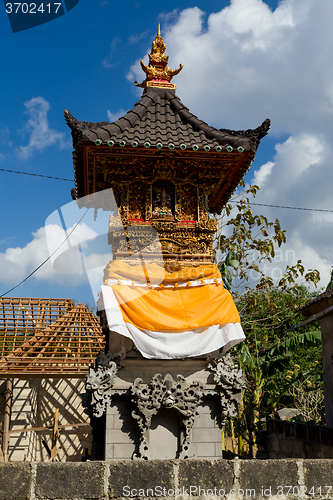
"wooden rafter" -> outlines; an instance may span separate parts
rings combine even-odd
[[[2,305],[2,316],[0,320],[0,374],[7,377],[14,377],[24,378],[33,376],[42,377],[60,376],[83,377],[101,349],[104,350],[104,340],[99,319],[85,307],[81,304],[75,305],[71,300],[42,299],[5,299],[9,302]]]

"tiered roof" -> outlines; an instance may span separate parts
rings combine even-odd
[[[224,193],[220,198],[217,193],[213,193],[209,202],[209,209],[215,213],[221,210],[251,165],[260,141],[268,132],[271,120],[267,119],[256,129],[241,130],[217,129],[209,125],[190,112],[175,93],[176,86],[171,81],[172,77],[182,69],[182,65],[175,72],[167,67],[168,58],[165,54],[165,46],[159,30],[153,44],[148,67],[141,60],[141,66],[148,77],[140,84],[134,83],[144,88],[142,97],[128,113],[115,122],[103,122],[95,123],[79,121],[67,110],[65,110],[65,119],[73,134],[75,187],[72,193],[74,200],[91,194],[90,180],[98,175],[95,165],[98,163],[100,155],[116,156],[141,155],[143,160],[148,152],[156,156],[157,160],[163,156],[175,157],[186,160],[209,161],[213,164],[227,165],[227,169],[217,189]]]
[[[267,134],[270,124],[268,119],[263,122],[261,126],[254,130],[238,131],[223,129],[217,129],[208,125],[192,113],[188,109],[175,94],[175,91],[161,88],[148,87],[144,92],[141,98],[125,116],[112,123],[107,122],[93,123],[78,121],[71,115],[69,111],[65,109],[65,119],[72,131],[74,148],[78,147],[82,143],[91,143],[101,145],[143,147],[147,146],[159,149],[166,148],[175,148],[183,150],[187,149],[196,151],[201,150],[207,151],[212,150],[233,152],[251,151],[256,152],[260,139]]]

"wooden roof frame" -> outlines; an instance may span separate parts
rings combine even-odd
[[[94,361],[99,351],[105,349],[105,343],[99,318],[81,304],[75,305],[70,299],[46,299],[0,298],[0,310],[2,314],[0,318],[0,377],[7,378],[61,378],[66,377],[83,378]]]

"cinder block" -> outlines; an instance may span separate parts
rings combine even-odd
[[[135,451],[135,445],[133,444],[114,444],[114,458],[117,459],[128,459],[126,460],[132,459],[133,454]]]
[[[316,448],[315,451],[315,457],[312,458],[321,459],[330,459],[331,457],[332,451],[331,447],[322,445],[321,443],[321,445]]]
[[[129,429],[137,429],[138,427],[137,420],[136,420],[129,414],[125,414],[121,416],[119,415],[114,415],[113,423],[114,429],[120,429],[124,430]]]
[[[214,460],[214,456],[209,458],[214,461],[206,460],[196,460],[180,461],[178,474],[180,487],[188,488],[191,486],[197,487],[197,491],[193,491],[193,496],[199,496],[199,487],[205,489],[204,490],[217,488],[217,490],[223,489],[229,492],[232,487],[233,479],[233,464],[231,461],[223,460]]]
[[[0,463],[0,500],[26,500],[30,498],[31,482],[31,465],[27,463],[21,463],[17,464],[9,463]]]
[[[124,497],[124,487],[126,486],[132,489],[140,490],[141,489],[145,490],[159,486],[163,488],[170,489],[174,488],[173,465],[173,461],[150,460],[152,461],[113,461],[109,463],[110,470],[109,485],[109,492],[110,498]]]
[[[111,443],[116,444],[114,443],[125,444],[130,444],[134,443],[135,437],[134,439],[133,433],[127,432],[118,429],[114,430],[110,429],[106,431],[105,438],[107,444]]]
[[[88,462],[84,463],[57,463],[37,464],[36,490],[36,498],[46,498],[49,500],[64,500],[76,498],[85,499],[98,499],[104,497],[104,464],[101,462]]]
[[[259,492],[263,488],[265,489],[272,488],[272,494],[277,494],[278,488],[283,480],[283,485],[298,485],[298,476],[297,461],[289,459],[285,460],[248,460],[240,461],[240,483],[243,489],[254,489]]]
[[[293,439],[292,441],[291,439],[291,452],[293,457],[296,458],[305,458],[303,442],[297,439]]]
[[[274,452],[279,452],[280,450],[280,440],[279,438],[275,436],[271,436],[270,439],[270,449]]]
[[[215,443],[215,456],[218,458],[222,458],[223,454],[222,456],[222,442],[220,443]]]
[[[321,447],[321,446],[318,442],[317,446],[316,443],[307,441],[304,441],[303,443],[304,453],[306,458],[309,459],[319,458],[317,455],[317,453]],[[328,458],[326,457],[320,457],[323,458]]]
[[[324,488],[327,486],[333,485],[333,469],[330,461],[326,460],[303,460],[303,466],[305,482],[305,486],[309,489],[313,486],[317,493],[317,488],[322,487],[322,491],[325,491],[325,496],[328,490]],[[332,495],[332,489],[329,496],[330,498]]]
[[[114,445],[112,444],[108,444],[105,448],[105,460],[110,460],[114,458]]]
[[[206,459],[206,458],[211,456],[215,456],[215,443],[193,443],[190,448],[189,453],[190,457],[194,456],[195,459],[199,459],[203,458]]]
[[[291,440],[289,439],[281,438],[280,443],[280,451],[283,453],[288,454],[286,455],[290,454],[291,450]]]
[[[211,413],[202,413],[195,419],[194,423],[193,428],[215,427],[216,427],[215,416],[214,414],[212,417]]]
[[[119,414],[118,407],[114,404],[110,407],[111,406],[107,406],[106,414],[109,415],[115,415]]]
[[[192,434],[193,438],[193,442],[203,443],[207,443],[222,442],[222,437],[221,430],[213,427],[214,428],[201,428],[193,429]]]
[[[117,415],[110,414],[106,414],[106,422],[105,426],[106,430],[113,429],[114,429],[114,417]]]

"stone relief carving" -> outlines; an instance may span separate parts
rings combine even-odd
[[[234,363],[230,354],[229,353],[221,358],[215,358],[209,359],[208,369],[213,373],[215,382],[217,387],[217,390],[220,396],[222,415],[225,419],[228,415],[233,416],[237,416],[237,410],[241,397],[241,390],[246,386],[245,378],[241,369]]]
[[[177,458],[188,458],[188,451],[190,443],[190,432],[193,426],[195,419],[198,414],[198,405],[202,402],[203,390],[203,385],[199,382],[194,382],[188,385],[182,375],[178,375],[176,380],[168,373],[163,379],[161,374],[155,374],[151,381],[151,385],[143,384],[142,379],[138,378],[134,381],[131,390],[133,397],[132,401],[137,408],[132,412],[132,417],[137,420],[140,432],[139,450],[133,459],[142,459],[147,460],[150,458],[149,453],[148,433],[151,426],[152,417],[156,415],[160,408],[173,408],[179,414],[183,428],[183,438],[177,454]]]
[[[100,351],[95,361],[95,367],[90,367],[86,378],[85,387],[87,392],[82,395],[82,405],[87,408],[86,412],[94,417],[101,417],[106,410],[106,406],[111,404],[111,393],[113,384],[118,370],[116,362],[112,360],[116,357],[110,353],[106,354]],[[122,353],[119,354],[120,363],[122,359]]]

